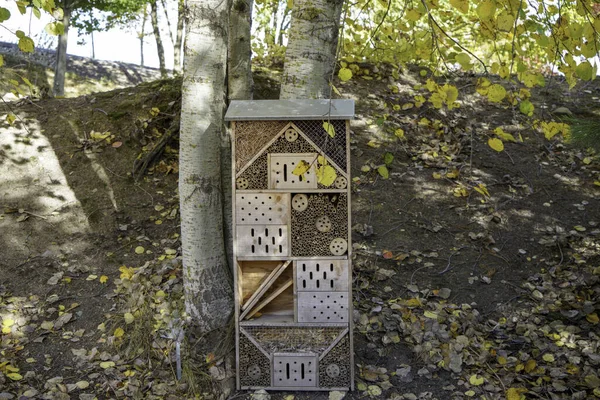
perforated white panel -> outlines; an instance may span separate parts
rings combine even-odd
[[[317,382],[318,360],[317,355],[313,354],[281,353],[275,353],[273,356],[273,368],[274,386],[279,387],[317,387]]]
[[[348,291],[348,260],[300,260],[296,262],[296,287],[297,291]]]
[[[288,235],[287,225],[238,225],[236,228],[237,252],[247,257],[272,256],[289,256]]]
[[[240,225],[263,224],[267,225],[274,224],[287,224],[289,219],[290,201],[290,194],[286,193],[257,193],[245,192],[236,194],[236,223]]]
[[[298,306],[298,322],[331,323],[345,323],[349,322],[349,316],[348,312],[349,304],[349,296],[347,292],[297,292]]]
[[[304,153],[300,154],[292,153],[276,153],[274,154],[269,154],[269,163],[268,180],[270,189],[317,189],[316,164],[317,153]],[[303,161],[307,162],[310,166],[306,172],[300,176],[292,173],[298,164]]]

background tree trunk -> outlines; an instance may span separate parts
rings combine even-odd
[[[228,92],[230,100],[247,100],[252,99],[252,88],[253,84],[251,66],[251,32],[252,12],[253,4],[252,0],[233,0],[229,22],[230,29],[228,47],[229,47],[228,64]]]
[[[62,21],[64,25],[64,33],[58,37],[58,43],[56,57],[55,73],[53,85],[53,93],[55,97],[60,97],[64,96],[65,77],[66,73],[67,57],[68,32],[69,30],[71,13],[70,2],[64,1],[62,5],[64,14]]]
[[[296,0],[292,12],[291,26],[289,32],[280,95],[280,99],[299,98],[328,98],[330,93],[329,84],[335,64],[335,60],[339,29],[339,22],[342,8],[343,0]]]
[[[188,0],[188,20],[186,32],[180,139],[180,165],[179,186],[186,309],[193,325],[202,333],[226,327],[233,310],[232,274],[226,258],[223,231],[223,202],[221,174],[221,146],[223,138],[223,119],[225,105],[228,17],[229,3],[219,0]]]
[[[184,0],[178,0],[178,15],[176,36],[174,46],[174,72],[179,73],[181,70],[181,52],[183,32],[184,28],[185,12],[185,5]]]
[[[157,0],[150,3],[151,9],[150,15],[151,17],[151,21],[156,42],[159,61],[159,65],[160,71],[162,77],[166,77],[167,73],[165,63],[164,49],[160,33],[157,8],[158,8]]]
[[[144,47],[145,31],[145,27],[147,19],[147,5],[144,5],[143,7],[142,14],[143,12],[142,18],[142,22],[141,31],[138,36],[140,41],[140,66],[144,67]]]

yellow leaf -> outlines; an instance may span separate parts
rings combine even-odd
[[[101,368],[105,369],[113,367],[116,365],[113,361],[104,361],[106,362],[101,362],[100,365]]]
[[[512,15],[507,13],[508,12],[502,12],[497,18],[496,23],[499,30],[504,31],[510,31],[512,30],[514,25],[515,19]]]
[[[132,314],[128,312],[124,314],[124,319],[126,324],[130,324],[134,322],[135,318],[134,318],[133,314]]]
[[[407,307],[418,307],[422,305],[422,303],[419,298],[412,298],[408,300],[405,303]]]
[[[119,338],[124,336],[124,330],[121,328],[119,327],[115,329],[114,334],[115,337]]]
[[[331,87],[335,94],[339,96],[342,96],[339,90],[333,85],[331,85]]]
[[[442,177],[442,175],[440,173],[434,172],[432,175],[434,179],[441,179]]]
[[[543,355],[542,359],[547,362],[549,363],[553,363],[555,360],[555,359],[554,355],[550,353],[547,353]]]
[[[495,138],[490,138],[488,141],[488,145],[493,149],[498,152],[500,152],[504,150],[504,146],[503,142],[499,139]]]
[[[394,131],[395,136],[401,139],[403,139],[405,136],[404,130],[400,128],[399,128]]]
[[[432,319],[437,319],[439,315],[431,311],[425,311],[424,314],[425,317]]]
[[[102,275],[99,280],[99,282],[104,284],[105,283],[108,281],[108,276],[104,275]]]
[[[589,157],[585,157],[582,161],[584,164],[589,165],[592,161],[593,160]]]
[[[492,19],[494,15],[496,10],[496,6],[493,0],[483,0],[478,6],[476,11],[478,16],[482,20],[488,20]]]
[[[479,386],[483,384],[484,382],[484,378],[476,374],[473,374],[469,379],[470,384],[474,386]]]
[[[516,140],[513,135],[504,131],[503,130],[502,128],[498,127],[493,132],[501,139],[505,141],[516,142]]]
[[[455,168],[451,171],[446,173],[446,177],[452,179],[458,178],[459,174],[460,174],[459,170]]]
[[[86,281],[91,281],[96,279],[97,277],[97,275],[91,274],[86,278]]]
[[[586,316],[586,320],[591,323],[595,325],[599,323],[600,321],[598,316],[597,313],[591,313]]]
[[[326,121],[323,122],[323,127],[330,137],[335,137],[335,130],[333,125]]]
[[[506,392],[506,400],[520,400],[522,396],[521,397],[521,393],[525,392],[528,390],[521,388],[509,388]]]
[[[406,18],[410,21],[415,22],[419,20],[423,15],[423,14],[418,11],[414,9],[410,9],[406,14]]]
[[[471,390],[467,390],[469,391],[465,392],[465,395],[469,397],[471,397],[475,396],[476,392],[475,394],[475,391]]]
[[[578,77],[583,80],[591,80],[595,77],[594,69],[591,64],[587,61],[584,61],[576,66],[575,71]]]
[[[300,160],[300,161],[297,166],[296,166],[292,172],[292,174],[299,176],[303,175],[305,173],[309,170],[310,166],[310,165],[307,161],[303,160]]]
[[[337,173],[333,167],[329,165],[323,165],[318,168],[316,172],[318,180],[318,182],[325,186],[331,186],[337,177]]]
[[[23,379],[23,376],[18,373],[14,372],[13,373],[9,373],[5,375],[10,379],[14,381],[18,381]]]
[[[489,192],[485,184],[482,183],[477,186],[474,187],[475,192],[476,191],[485,197],[490,197]]]
[[[132,370],[128,370],[124,372],[124,375],[127,377],[131,377],[135,375],[136,373],[136,371]]]
[[[506,91],[504,87],[498,84],[494,84],[488,87],[487,90],[487,97],[489,101],[494,102],[500,102],[504,99],[506,95]]]
[[[414,107],[414,104],[412,103],[406,103],[404,104],[403,104],[401,108],[402,110],[406,110],[410,109]]]
[[[83,390],[84,389],[88,388],[90,384],[89,383],[88,381],[83,381],[83,380],[75,383],[76,387]]]
[[[16,118],[15,114],[11,113],[8,113],[6,117],[6,120],[9,125],[13,125],[16,119]]]
[[[129,280],[133,277],[135,270],[133,267],[127,267],[124,265],[120,267],[119,270],[121,272],[120,277],[120,279],[125,279]]]
[[[532,116],[535,108],[533,104],[528,100],[524,100],[520,102],[519,107],[520,112],[528,116]]]
[[[353,74],[351,70],[347,68],[341,68],[338,73],[338,75],[339,79],[343,82],[345,82],[351,79]]]
[[[143,254],[145,250],[143,246],[137,246],[135,249],[135,253],[138,254]]]
[[[500,365],[506,365],[507,363],[507,359],[505,357],[499,356],[498,355],[497,360]]]
[[[379,174],[383,179],[387,179],[389,178],[389,174],[388,170],[386,166],[382,165],[377,168],[377,170]]]

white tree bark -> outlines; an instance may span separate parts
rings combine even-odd
[[[64,14],[62,20],[64,27],[64,33],[58,37],[58,43],[56,55],[56,59],[55,72],[53,84],[53,96],[60,97],[64,96],[65,77],[66,73],[67,55],[68,32],[69,30],[71,14],[71,5],[69,1],[64,1],[62,4]]]
[[[184,28],[185,11],[185,7],[184,0],[178,0],[178,16],[176,30],[176,37],[174,45],[174,67],[173,69],[175,73],[181,73],[181,55],[182,39]]]
[[[253,0],[233,0],[230,16],[229,48],[228,67],[228,94],[230,100],[248,100],[252,99],[252,87],[253,85],[251,67],[251,29]]]
[[[280,95],[280,99],[301,98],[328,98],[330,93],[329,84],[335,64],[335,60],[339,29],[339,21],[344,0],[296,0],[293,7],[291,25],[289,32]]]
[[[223,201],[221,175],[221,146],[223,138],[223,118],[225,107],[225,87],[227,54],[228,2],[219,0],[188,0],[188,18],[186,32],[180,136],[180,164],[179,187],[186,310],[192,322],[200,331],[205,333],[225,326],[230,318],[233,308],[233,294],[230,270],[226,259],[223,226]]]
[[[156,43],[157,47],[157,51],[159,60],[159,67],[162,78],[166,78],[167,74],[165,63],[164,49],[160,32],[158,18],[158,6],[157,1],[151,1],[150,4],[151,9],[150,16]]]

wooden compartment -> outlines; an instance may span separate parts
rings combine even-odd
[[[276,322],[294,322],[294,305],[293,272],[291,261],[238,261],[238,291],[240,302],[240,320],[248,320]]]

